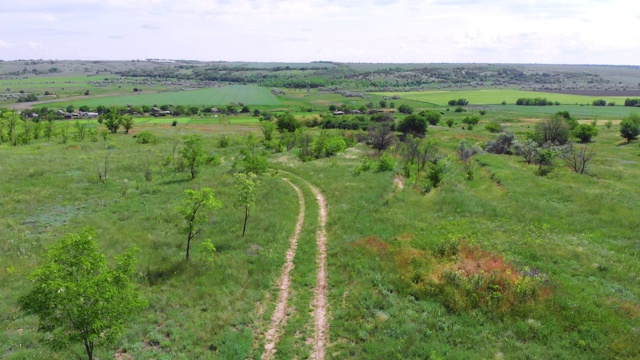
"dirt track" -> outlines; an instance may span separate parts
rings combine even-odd
[[[305,201],[301,190],[287,179],[283,177],[283,180],[293,187],[298,196],[300,207],[299,214],[294,233],[290,239],[290,246],[286,254],[286,259],[282,269],[282,273],[279,282],[279,294],[277,299],[276,308],[272,317],[271,323],[269,328],[265,334],[265,347],[261,359],[265,360],[274,358],[275,352],[275,345],[279,339],[283,328],[286,323],[286,312],[288,299],[291,291],[291,273],[294,267],[293,259],[295,258],[298,240],[301,232],[304,221],[305,209]]]
[[[327,245],[326,225],[328,214],[328,210],[326,200],[320,190],[302,179],[310,187],[316,199],[319,209],[318,229],[316,233],[316,242],[318,249],[316,260],[317,265],[316,284],[313,299],[310,305],[314,324],[314,334],[312,338],[308,339],[307,343],[312,345],[310,359],[320,360],[325,358],[325,348],[328,341],[328,333],[329,325],[327,311],[327,271],[326,267]],[[283,180],[291,185],[298,195],[300,206],[300,211],[294,233],[290,239],[290,246],[286,254],[286,258],[279,281],[279,292],[275,310],[269,327],[264,336],[265,342],[264,351],[260,359],[265,360],[273,359],[276,352],[275,347],[282,334],[286,319],[287,302],[291,291],[291,273],[294,268],[293,261],[295,257],[298,241],[304,221],[305,205],[304,196],[300,189],[284,177]]]

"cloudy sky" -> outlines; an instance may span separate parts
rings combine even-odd
[[[285,0],[0,0],[0,59],[79,59],[98,60],[151,58],[238,61],[306,62],[320,60],[347,62],[409,62],[432,63],[436,62],[612,64],[640,65],[640,6],[633,0]]]

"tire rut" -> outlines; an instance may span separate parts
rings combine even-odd
[[[327,342],[329,324],[327,317],[327,277],[326,262],[327,254],[326,245],[327,241],[326,226],[328,211],[326,200],[319,189],[309,184],[310,187],[315,196],[319,206],[319,228],[316,235],[318,249],[317,262],[317,278],[316,287],[314,290],[314,299],[312,304],[314,323],[314,338],[312,339],[313,349],[310,358],[313,360],[321,360],[325,358],[325,346]]]
[[[301,232],[304,221],[305,209],[305,202],[303,194],[301,190],[287,179],[283,177],[283,180],[293,187],[298,196],[300,206],[300,210],[294,233],[289,240],[290,246],[286,254],[286,258],[279,281],[279,294],[269,328],[264,335],[265,341],[264,351],[261,357],[262,360],[266,360],[273,359],[276,351],[275,346],[281,336],[286,320],[286,313],[287,305],[291,289],[291,273],[294,267],[293,261],[296,253],[298,240]]]

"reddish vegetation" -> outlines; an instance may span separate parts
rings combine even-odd
[[[457,263],[453,265],[452,269],[460,272],[466,277],[470,277],[474,275],[487,275],[494,276],[501,290],[505,290],[509,285],[514,284],[522,277],[512,264],[506,263],[502,257],[487,251],[482,250],[476,247],[471,247],[465,244],[461,244],[459,251],[459,259]]]
[[[385,242],[378,238],[373,236],[369,236],[369,237],[359,240],[354,243],[355,246],[365,249],[378,254],[379,255],[389,252],[389,245]]]

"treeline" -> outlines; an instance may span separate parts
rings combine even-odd
[[[627,98],[625,101],[624,105],[626,106],[633,107],[640,107],[640,98]]]
[[[516,102],[516,105],[527,106],[548,106],[559,105],[561,104],[557,101],[554,102],[546,99],[547,98],[518,98]]]

